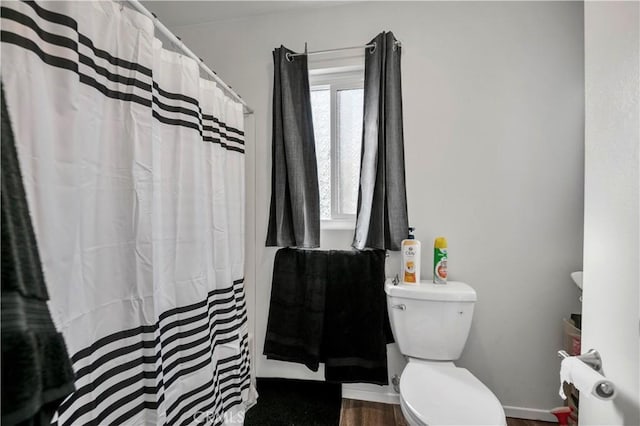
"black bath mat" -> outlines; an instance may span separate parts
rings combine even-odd
[[[335,426],[339,424],[341,404],[341,385],[337,383],[330,383],[318,381],[310,381],[287,379],[265,378],[257,378],[257,388],[259,397],[256,405],[247,411],[244,425],[249,426]]]

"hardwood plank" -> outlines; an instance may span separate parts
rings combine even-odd
[[[395,421],[395,425],[398,426],[409,426],[405,419],[401,409],[400,405],[394,404],[393,406]]]
[[[343,399],[342,402],[340,420],[340,426],[409,426],[404,418],[400,406],[395,404],[388,404],[350,399]],[[550,426],[557,425],[557,423],[507,417],[507,426]]]
[[[507,426],[548,426],[557,425],[557,423],[534,420],[514,418],[507,417]]]
[[[343,399],[341,413],[340,426],[391,426],[396,425],[396,421],[393,408],[393,405],[373,402],[347,399]]]

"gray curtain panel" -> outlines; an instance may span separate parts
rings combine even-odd
[[[362,151],[359,195],[356,228],[352,246],[357,249],[371,248],[393,250],[400,250],[401,241],[406,238],[408,231],[408,224],[405,177],[401,85],[401,48],[395,44],[396,40],[392,32],[382,32],[368,44],[375,43],[375,48],[368,48],[365,54],[364,107]]]
[[[307,61],[306,56],[289,57],[294,52],[282,46],[273,51],[274,68],[272,152],[272,187],[270,213],[266,246],[313,248],[319,246],[320,222],[319,192]]]

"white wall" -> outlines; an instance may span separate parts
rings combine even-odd
[[[248,258],[248,268],[255,267],[255,282],[247,281],[251,298],[255,297],[255,328],[257,349],[260,354],[264,339],[275,248],[264,248],[269,209],[272,62],[271,51],[282,44],[301,51],[306,40],[312,50],[364,44],[382,30],[392,30],[403,43],[403,88],[407,186],[410,222],[423,242],[423,279],[430,279],[431,247],[434,237],[444,234],[449,240],[450,278],[467,282],[479,292],[476,313],[468,344],[459,365],[468,368],[488,386],[506,406],[532,408],[534,412],[511,410],[508,414],[545,417],[541,411],[561,404],[557,395],[559,362],[555,351],[562,347],[562,317],[579,310],[577,291],[568,274],[582,268],[583,191],[583,7],[581,2],[372,2],[331,7],[174,28],[175,32],[255,108],[255,147],[247,146],[247,165],[255,163],[255,170],[248,170],[249,192],[249,220],[255,219],[255,266]],[[257,369],[260,376],[313,377],[303,366],[270,361],[259,355]],[[348,231],[325,231],[322,235],[322,246],[347,248],[352,238]],[[400,374],[402,363],[394,350],[389,374]],[[397,256],[388,260],[388,276],[397,271]]]
[[[584,279],[583,349],[595,348],[602,354],[604,374],[615,383],[619,394],[613,403],[580,397],[580,423],[592,425],[640,425],[640,361],[638,325],[640,286],[640,174],[639,170],[640,156],[640,4],[636,2],[586,2],[585,7],[585,80],[586,86],[585,190]]]

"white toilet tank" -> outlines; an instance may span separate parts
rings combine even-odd
[[[388,279],[385,286],[390,321],[394,336],[401,353],[410,357],[428,360],[447,361],[456,361],[461,355],[470,330],[475,302],[477,298],[475,290],[465,283],[451,281],[446,284],[435,284],[423,281],[419,284],[408,285],[402,284],[394,285]]]

